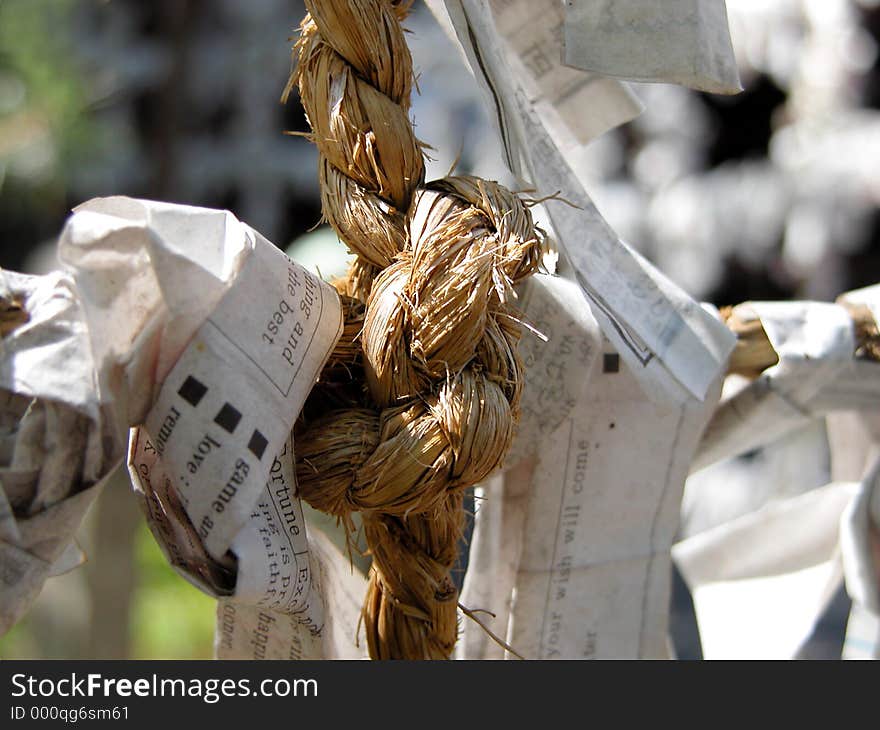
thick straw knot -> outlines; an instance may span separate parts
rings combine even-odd
[[[473,361],[481,345],[488,350],[500,345],[498,318],[509,318],[506,308],[514,285],[537,268],[541,247],[529,211],[517,197],[496,183],[473,177],[456,177],[439,180],[417,191],[408,218],[408,248],[398,261],[378,275],[368,299],[363,336],[366,373],[372,396],[378,405],[385,407],[424,392],[432,381],[452,377]]]
[[[473,485],[488,476],[502,461],[512,439],[514,423],[511,407],[501,388],[472,368],[443,383],[438,392],[423,399],[413,399],[406,405],[384,409],[381,414],[365,409],[345,409],[332,411],[314,422],[297,439],[298,460],[297,477],[301,496],[315,508],[346,519],[351,511],[400,516],[434,513],[444,505],[448,492]]]
[[[360,511],[373,562],[363,616],[370,653],[373,658],[447,658],[457,635],[456,592],[451,576],[463,523],[463,491],[498,468],[511,442],[523,377],[517,346],[521,331],[512,302],[514,285],[537,269],[542,249],[527,206],[501,185],[471,177],[452,177],[423,186],[422,145],[415,137],[408,119],[413,67],[400,23],[412,0],[305,0],[309,12],[294,51],[298,63],[283,96],[297,86],[319,150],[323,216],[357,257],[345,280],[335,284],[344,298],[346,325],[342,339],[308,401],[296,431],[297,477],[301,495],[314,507],[338,516],[351,528],[351,512]]]
[[[339,410],[326,414],[298,436],[299,480],[302,495],[315,507],[345,517],[349,511],[392,515],[429,514],[443,507],[449,490],[463,489],[485,479],[501,462],[512,440],[521,380],[521,365],[516,351],[520,329],[508,304],[514,284],[537,267],[540,246],[528,209],[514,195],[495,183],[470,177],[448,178],[417,191],[410,214],[409,245],[396,262],[378,275],[368,299],[362,334],[363,365],[373,402],[382,410],[376,418],[361,410]]]

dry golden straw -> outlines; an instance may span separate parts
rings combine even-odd
[[[0,297],[0,337],[5,337],[17,329],[22,325],[28,322],[30,318],[28,313],[24,308],[22,301],[16,297],[10,298]]]
[[[522,382],[522,365],[516,351],[521,332],[512,305],[513,286],[537,270],[542,248],[528,209],[516,196],[498,184],[472,177],[451,177],[425,185],[422,149],[408,120],[413,68],[401,25],[411,3],[382,0],[306,0],[307,14],[294,50],[296,65],[283,97],[297,86],[319,151],[323,215],[357,258],[346,278],[335,283],[346,310],[345,332],[297,423],[297,475],[302,498],[351,527],[351,513],[360,511],[373,564],[362,616],[372,658],[441,659],[450,657],[457,637],[457,591],[451,576],[463,525],[463,492],[498,468],[512,440]]]

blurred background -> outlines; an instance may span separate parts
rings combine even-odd
[[[315,149],[305,140],[281,132],[308,130],[300,105],[278,103],[290,69],[289,40],[305,10],[295,0],[1,0],[0,5],[0,267],[39,274],[56,267],[54,241],[72,207],[92,197],[118,194],[228,209],[299,259],[312,262],[324,256],[300,237],[320,221]],[[665,85],[633,85],[647,107],[643,116],[593,142],[584,161],[595,202],[614,228],[692,295],[720,306],[751,299],[833,299],[841,292],[880,281],[880,0],[727,0],[731,29],[745,91],[734,97],[711,96]],[[83,568],[49,581],[28,617],[0,640],[0,656],[7,658],[210,658],[215,604],[173,573],[158,552],[121,474],[109,486],[81,529],[79,540],[90,559]],[[478,93],[455,48],[419,2],[406,26],[420,84],[413,111],[419,137],[432,146],[428,178],[444,176],[459,156],[458,171],[509,181]],[[776,493],[809,488],[827,482],[828,460],[824,433],[815,429],[749,458],[743,481],[773,474]],[[818,444],[793,476],[790,454],[794,444]],[[678,582],[674,619],[687,623],[687,596]],[[677,641],[680,656],[700,654],[684,627]],[[728,498],[717,519],[744,509],[743,499]],[[689,525],[685,509],[683,531],[708,526]],[[834,608],[845,617],[845,599]]]

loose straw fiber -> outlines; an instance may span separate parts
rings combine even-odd
[[[499,184],[472,177],[451,177],[425,185],[422,149],[408,120],[413,67],[401,25],[411,3],[382,0],[306,0],[307,14],[294,50],[296,65],[283,98],[297,86],[318,148],[323,215],[357,258],[346,277],[335,283],[343,299],[347,322],[343,337],[310,398],[297,427],[297,475],[301,494],[312,506],[336,516],[351,528],[351,512],[360,511],[373,564],[362,616],[372,658],[439,659],[450,657],[457,637],[457,593],[451,574],[463,525],[463,492],[498,468],[511,443],[522,382],[522,365],[516,351],[521,329],[510,303],[513,286],[537,270],[542,247],[527,207]]]

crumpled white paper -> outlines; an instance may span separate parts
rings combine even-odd
[[[724,401],[710,421],[693,470],[764,445],[814,420],[826,419],[831,455],[831,484],[788,497],[781,493],[758,509],[688,537],[673,547],[673,557],[692,591],[705,658],[792,658],[798,655],[843,580],[853,604],[843,651],[843,658],[880,657],[880,531],[877,482],[880,471],[880,423],[876,415],[880,390],[880,363],[854,358],[855,342],[850,314],[840,305],[810,302],[740,304],[737,317],[758,316],[780,361]],[[714,509],[705,494],[688,491],[690,517]],[[841,296],[872,305],[880,294],[880,286]]]
[[[758,510],[677,543],[673,548],[673,556],[692,592],[704,659],[793,659],[841,582],[841,565],[837,552],[840,518],[858,488],[852,482],[837,482],[792,498],[775,501]]]
[[[228,212],[120,197],[94,199],[77,207],[63,229],[59,242],[59,258],[73,277],[89,334],[102,401],[112,405],[120,431],[143,422],[162,382],[199,325],[206,319],[238,272],[254,244],[254,233]]]
[[[119,197],[92,200],[76,209],[60,235],[59,254],[69,273],[37,278],[3,272],[0,295],[21,300],[31,319],[3,339],[0,378],[3,395],[0,512],[0,558],[5,583],[0,611],[4,631],[24,612],[49,574],[67,569],[80,556],[70,539],[110,469],[120,461],[130,426],[129,467],[149,523],[172,565],[199,587],[216,596],[233,596],[240,604],[272,607],[304,625],[322,647],[325,618],[318,573],[340,572],[347,562],[335,547],[312,556],[296,493],[291,426],[342,329],[341,307],[335,290],[293,262],[256,232],[227,212]]]
[[[734,312],[742,319],[759,318],[780,361],[723,401],[708,426],[693,466],[694,471],[715,462],[747,451],[762,443],[766,443],[832,410],[869,409],[880,406],[880,363],[854,359],[855,344],[852,321],[847,310],[836,304],[813,302],[751,302],[739,305]],[[880,286],[871,290],[875,297],[880,297]]]
[[[7,302],[18,301],[30,319],[0,339],[0,588],[0,634],[4,633],[24,614],[49,576],[63,572],[79,562],[82,554],[71,541],[82,518],[122,456],[122,446],[110,427],[110,414],[103,408],[98,396],[88,335],[70,278],[60,273],[39,277],[0,271],[0,296]]]

